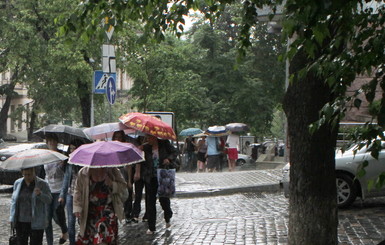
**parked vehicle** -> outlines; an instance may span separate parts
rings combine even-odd
[[[243,154],[238,154],[238,159],[236,160],[236,164],[237,166],[241,166],[247,163],[251,163],[251,157],[247,155]]]
[[[380,189],[374,187],[369,190],[368,185],[369,180],[374,180],[383,172],[385,172],[385,142],[383,142],[381,152],[379,153],[378,160],[374,158],[370,154],[370,147],[365,147],[359,150],[354,154],[353,150],[358,147],[355,145],[343,153],[337,152],[335,160],[337,193],[337,201],[338,207],[342,208],[347,207],[355,201],[356,197],[360,197],[363,199],[380,196],[385,196],[385,186]],[[283,177],[282,181],[285,197],[289,197],[289,184],[290,178],[289,174],[290,166],[288,163],[283,169]],[[364,161],[368,161],[369,165],[365,168],[366,174],[362,177],[355,177],[359,168]]]
[[[14,181],[21,177],[22,176],[20,171],[18,170],[10,170],[2,169],[1,167],[1,163],[13,155],[19,152],[30,149],[46,149],[48,148],[46,144],[44,143],[24,143],[22,144],[18,144],[9,146],[4,148],[0,150],[0,184],[13,185]]]

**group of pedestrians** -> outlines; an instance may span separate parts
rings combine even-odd
[[[118,220],[137,223],[139,219],[143,189],[145,190],[145,214],[142,221],[148,221],[148,229],[146,233],[150,235],[155,233],[156,215],[156,206],[158,183],[157,168],[175,168],[176,150],[168,140],[159,139],[154,136],[148,135],[129,140],[122,130],[114,133],[113,140],[118,140],[124,142],[130,141],[144,152],[145,161],[119,169],[114,167],[104,168],[93,168],[77,166],[60,161],[44,165],[43,174],[35,168],[22,169],[22,178],[15,181],[11,203],[10,222],[16,231],[17,240],[19,245],[29,244],[37,245],[42,244],[45,232],[48,245],[54,244],[52,225],[52,219],[61,228],[61,234],[58,243],[63,245],[68,240],[70,244],[117,244],[118,236]],[[169,197],[161,196],[159,201],[164,212],[164,217],[167,228],[171,226],[171,219],[173,214]],[[46,140],[49,149],[57,151],[58,140],[55,135],[47,135]],[[84,142],[74,141],[69,145],[67,155],[72,152]],[[78,230],[75,229],[78,222]]]
[[[185,140],[183,153],[185,154],[186,159],[187,171],[194,172],[194,160],[196,155],[197,164],[196,165],[197,172],[203,172],[207,171],[209,172],[222,171],[224,163],[228,162],[228,167],[229,171],[234,171],[236,166],[236,160],[238,159],[239,145],[239,134],[232,133],[226,137],[222,136],[221,137],[209,136],[202,136],[196,143],[192,136],[188,136]]]

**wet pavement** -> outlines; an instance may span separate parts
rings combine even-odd
[[[233,172],[201,173],[177,173],[177,196],[171,199],[174,214],[171,228],[166,229],[160,205],[157,204],[158,215],[156,232],[153,236],[145,234],[147,228],[145,222],[126,224],[121,224],[119,228],[119,244],[236,244],[287,244],[288,224],[288,200],[284,197],[279,185],[281,175],[280,168],[275,169],[253,170]],[[368,199],[363,203],[356,201],[352,207],[339,211],[339,224],[338,233],[340,244],[360,244],[365,245],[376,244],[385,239],[385,198]],[[10,193],[0,193],[0,214],[2,218],[0,222],[0,245],[6,245],[9,233],[8,222],[10,197]],[[55,224],[55,240],[59,239],[59,229]]]

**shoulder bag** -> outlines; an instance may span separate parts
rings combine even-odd
[[[15,228],[14,229],[13,225],[11,225],[10,232],[9,245],[17,245],[18,241],[17,243],[17,238]]]

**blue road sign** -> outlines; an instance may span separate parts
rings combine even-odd
[[[109,78],[109,77],[113,77],[114,81],[116,81],[116,73],[105,73],[102,71],[94,71],[93,82],[93,90],[95,94],[105,94],[107,89],[107,82]]]
[[[116,87],[115,80],[112,76],[108,78],[106,88],[106,93],[107,99],[111,105],[115,103],[116,93]]]

